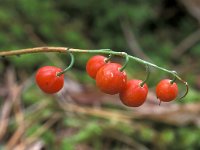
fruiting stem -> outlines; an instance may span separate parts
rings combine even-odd
[[[35,47],[37,48],[32,48],[16,50],[8,51],[2,51],[0,52],[0,56],[5,57],[5,56],[20,55],[25,54],[40,53],[51,52],[66,53],[66,51],[76,53],[95,53],[110,54],[118,56],[124,57],[124,52],[119,52],[113,51],[109,49],[90,50],[76,49],[72,48],[60,47]],[[154,64],[141,59],[127,54],[127,58],[128,56],[130,60],[131,59],[140,63],[151,66],[158,69],[171,74],[175,76],[176,76],[177,79],[182,80],[174,71],[168,70],[164,68],[158,66]]]
[[[174,77],[170,82],[170,84],[173,84],[176,80],[177,79],[175,75]]]
[[[188,83],[182,80],[182,81],[184,84],[186,88],[185,93],[184,92],[183,96],[180,97],[179,100],[183,98],[188,94],[189,90],[189,88]]]
[[[124,53],[125,52],[119,52],[113,51],[109,49],[90,50],[76,49],[72,48],[60,47],[35,47],[37,48],[32,48],[16,50],[8,51],[2,51],[0,52],[0,56],[5,57],[5,56],[20,55],[25,54],[40,53],[51,52],[66,53],[67,50],[67,52],[80,53],[95,53],[110,54],[123,57],[125,56]],[[127,54],[125,53],[128,58],[138,62],[142,64],[148,65],[163,71],[171,74],[175,76],[176,76],[177,79],[182,80],[174,71],[168,70],[164,68],[158,66],[154,64],[141,59]]]
[[[129,59],[128,54],[124,52],[122,52],[125,58],[125,62],[123,66],[119,69],[121,72],[124,70],[128,63]]]
[[[148,81],[150,73],[150,70],[148,65],[146,65],[146,72],[147,74],[145,80],[143,80],[143,81],[140,85],[142,88],[147,81]]]
[[[186,85],[186,90],[185,94],[181,97],[179,98],[181,99],[185,97],[188,93],[189,89],[188,83],[184,81],[185,87]]]
[[[57,76],[59,76],[63,74],[69,70],[69,68],[70,70],[74,63],[74,55],[72,53],[68,53],[70,54],[71,61],[68,67],[62,71],[58,73],[57,72]]]
[[[186,88],[186,92],[183,97],[188,94],[188,86],[187,82],[186,82],[179,77],[177,73],[173,71],[165,69],[166,68],[161,67],[149,62],[133,56],[127,54],[123,52],[119,52],[113,51],[109,49],[90,50],[76,49],[72,48],[60,47],[35,47],[37,48],[32,48],[16,50],[8,51],[2,51],[0,52],[0,56],[2,56],[2,57],[15,55],[18,56],[23,54],[40,53],[49,52],[53,52],[66,53],[67,50],[67,52],[80,53],[96,53],[109,54],[123,57],[126,56],[126,60],[129,59],[131,59],[142,64],[144,64],[155,68],[163,71],[172,75],[185,84]],[[125,63],[123,67],[120,69],[123,70],[126,66],[127,64]]]
[[[178,97],[179,100],[183,98],[188,94],[189,88],[188,83],[180,78],[179,80],[183,83],[184,83],[184,84],[186,87],[185,93],[183,95],[183,97],[182,95],[179,99]],[[174,77],[170,82],[172,84],[176,81],[177,77],[178,76],[176,71],[171,71],[175,74]]]

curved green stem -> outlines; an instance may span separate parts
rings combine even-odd
[[[143,87],[145,83],[146,83],[149,78],[150,72],[149,66],[147,64],[146,67],[146,72],[147,74],[145,80],[143,80],[143,82],[139,85],[142,87]]]
[[[189,88],[188,83],[184,81],[185,87],[186,87],[186,91],[183,96],[182,96],[178,99],[181,99],[185,97],[188,93],[189,92]]]
[[[183,94],[184,95],[177,99],[179,100],[183,98],[188,94],[189,88],[188,83],[185,81],[181,79],[179,79],[183,84],[184,82],[184,84],[186,88],[185,93]],[[175,72],[173,73],[177,75],[176,77],[174,74],[174,77],[170,82],[172,85],[176,80],[178,75],[177,74],[177,72],[175,71],[173,71],[171,72]]]
[[[169,82],[172,84],[176,81],[177,77],[175,75],[174,78]],[[177,74],[176,71],[175,74]]]
[[[177,99],[179,100],[183,99],[188,93],[189,91],[189,87],[187,82],[183,80],[182,81],[184,84],[186,88],[185,93],[179,98]]]
[[[60,76],[66,72],[70,69],[71,69],[72,65],[73,67],[74,61],[74,55],[71,53],[69,53],[71,58],[71,61],[68,67],[62,71],[58,73],[57,72],[57,76]]]
[[[123,54],[125,58],[125,62],[123,66],[119,69],[121,72],[124,70],[128,63],[129,59],[128,54],[124,52],[123,53]]]

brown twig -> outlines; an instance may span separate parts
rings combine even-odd
[[[64,103],[64,102],[60,105],[65,111],[70,112],[74,112],[78,114],[81,114],[103,118],[117,122],[130,123],[135,119],[146,119],[161,122],[163,122],[167,124],[178,125],[185,125],[191,123],[192,123],[198,126],[200,125],[200,120],[199,116],[200,112],[200,103],[180,105],[176,104],[167,105],[163,104],[160,106],[157,104],[151,104],[147,103],[142,106],[142,108],[132,109],[131,112],[122,110],[114,111],[110,109],[100,108],[94,108],[68,103]]]
[[[0,124],[0,140],[2,139],[5,134],[6,133],[9,119],[9,115],[12,107],[12,102],[7,99],[6,100],[4,104],[4,106],[3,104],[1,109]]]
[[[79,114],[84,114],[89,115],[96,116],[107,119],[113,119],[113,121],[119,122],[123,122],[130,123],[132,117],[130,115],[129,116],[127,112],[123,111],[119,111],[107,110],[99,108],[83,107],[75,104],[65,103],[60,103],[61,109],[62,107],[65,111],[70,112],[75,112]]]
[[[65,47],[37,47],[35,48],[31,48],[16,50],[8,51],[4,51],[0,52],[0,56],[11,56],[15,55],[28,54],[34,53],[49,52],[55,52],[62,53],[66,53],[67,48]]]
[[[14,146],[15,148],[15,146],[21,138],[24,133],[25,129],[24,125],[25,127],[25,124],[21,124],[23,125],[20,125],[16,131],[14,133],[7,143],[6,147],[8,148],[6,149],[12,149]]]
[[[106,52],[111,49],[107,49],[91,50],[78,49],[66,47],[36,47],[34,48],[21,49],[15,50],[10,50],[12,51],[6,50],[0,51],[0,56],[4,57],[7,56],[12,56],[14,55],[19,56],[23,54],[27,54],[40,53],[57,52],[58,53],[75,52],[84,53],[100,53],[100,52],[108,54],[111,53],[115,53],[115,55],[121,56],[123,57],[125,53],[123,52]]]
[[[26,144],[24,145],[29,145],[33,143],[35,141],[36,141],[39,136],[45,132],[56,122],[61,118],[61,114],[60,113],[56,113],[51,116],[53,117],[50,117],[50,118],[46,123],[45,122],[43,126],[38,129],[37,130],[31,137],[26,138],[24,143]]]
[[[179,2],[183,4],[191,15],[198,20],[199,24],[200,22],[200,10],[199,12],[200,8],[200,1],[198,0],[179,0]]]
[[[28,111],[24,113],[27,115],[25,116],[24,123],[18,126],[18,127],[8,141],[6,145],[6,148],[9,149],[13,149],[13,147],[15,147],[19,142],[21,139],[21,143],[18,145],[19,147],[23,145],[24,146],[25,146],[24,139],[23,141],[23,136],[27,128],[28,128],[33,124],[35,123],[33,122],[39,121],[37,117],[39,116],[41,115],[39,115],[41,111],[43,111],[47,106],[48,108],[48,103],[41,102],[38,104],[34,105],[34,110],[31,108],[30,107],[26,109]],[[35,115],[37,116],[34,116]]]
[[[6,79],[8,91],[9,91],[8,94],[7,99],[6,97],[5,102],[2,108],[2,112],[0,118],[0,139],[4,136],[7,130],[7,128],[9,120],[9,116],[11,112],[13,105],[19,97],[19,96],[21,93],[21,91],[22,87],[17,85],[15,79],[15,74],[13,70],[9,67],[7,70],[6,75],[7,73]]]

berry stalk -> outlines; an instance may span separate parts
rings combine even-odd
[[[163,71],[172,75],[183,83],[185,84],[186,88],[186,92],[183,97],[188,94],[188,86],[187,82],[182,79],[177,73],[176,71],[166,69],[150,62],[140,59],[140,58],[129,55],[127,53],[123,52],[119,52],[113,51],[109,49],[90,50],[78,49],[62,47],[38,47],[34,48],[22,49],[18,50],[4,51],[0,52],[0,56],[4,57],[7,56],[11,56],[15,55],[18,56],[24,54],[41,53],[50,52],[67,53],[65,52],[76,53],[93,53],[104,54],[108,54],[112,55],[119,56],[123,57],[127,59],[127,58],[142,64],[150,66]]]

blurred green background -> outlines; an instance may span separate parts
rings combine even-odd
[[[103,94],[95,87],[95,81],[88,77],[85,71],[85,64],[92,54],[75,54],[75,65],[66,75],[65,86],[61,92],[53,96],[42,93],[35,84],[34,79],[35,72],[40,66],[53,65],[63,68],[69,64],[70,60],[68,54],[32,54],[0,58],[0,104],[1,108],[0,137],[0,149],[34,149],[93,150],[128,150],[136,149],[140,150],[157,149],[185,149],[189,150],[200,149],[199,139],[200,135],[200,104],[199,100],[200,94],[200,63],[199,59],[200,53],[200,31],[199,27],[200,15],[200,0],[194,0],[120,0],[103,0],[99,1],[93,0],[62,0],[58,1],[50,0],[9,0],[0,2],[0,51],[43,46],[56,46],[86,49],[102,49],[107,48],[117,51],[124,51],[129,54],[154,63],[171,70],[176,70],[184,80],[188,81],[190,88],[188,95],[183,99],[159,106],[154,93],[156,83],[164,77],[172,78],[169,74],[152,68],[148,83],[150,90],[147,101],[141,108],[128,108],[121,104],[118,97]],[[126,69],[129,78],[145,79],[145,66],[131,60]],[[184,85],[178,81],[181,96],[184,92]],[[112,59],[123,64],[123,60],[117,57]]]

